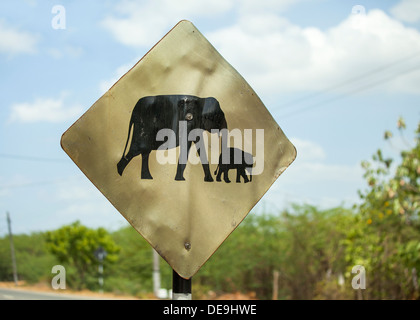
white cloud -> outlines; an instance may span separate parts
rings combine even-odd
[[[12,122],[32,123],[39,122],[47,122],[56,123],[75,118],[81,115],[83,108],[77,105],[66,106],[64,100],[64,93],[60,98],[56,99],[52,98],[39,98],[30,103],[18,103],[11,106],[11,113],[9,119]]]
[[[297,150],[300,162],[301,161],[316,161],[323,160],[327,157],[326,156],[324,149],[319,145],[311,141],[299,139],[300,138],[291,138],[290,140]]]
[[[278,13],[284,11],[293,5],[303,0],[266,0],[262,1],[248,0],[243,0],[238,5],[238,10],[242,13],[246,14],[261,13],[274,12]]]
[[[280,12],[295,3],[302,0],[266,0],[258,2],[253,0],[247,0],[239,2],[235,0],[180,0],[176,1],[170,0],[137,1],[127,0],[123,0],[118,2],[115,7],[114,14],[107,17],[102,21],[102,26],[108,30],[120,42],[129,46],[151,46],[157,42],[167,31],[179,21],[183,19],[189,19],[193,21],[200,18],[207,17],[211,18],[217,15],[221,15],[233,10],[237,10],[241,14],[245,13],[268,12]]]
[[[125,220],[105,197],[97,190],[93,184],[84,177],[82,179],[67,183],[58,187],[54,195],[55,200],[61,204],[60,207],[55,214],[55,219],[62,225],[71,223],[79,219],[85,225],[96,228],[100,226],[113,230],[117,229],[125,224]]]
[[[83,177],[83,180],[79,180],[75,182],[68,183],[64,186],[60,186],[57,190],[57,196],[58,200],[63,201],[76,202],[80,202],[92,200],[102,200],[102,198],[99,198],[100,194],[98,190],[88,181]]]
[[[183,18],[194,20],[204,17],[229,12],[235,17],[230,25],[205,33],[205,35],[216,48],[250,83],[260,94],[299,91],[318,91],[333,87],[350,79],[366,75],[340,88],[339,93],[349,93],[356,92],[372,87],[399,92],[420,93],[420,55],[412,56],[420,52],[420,32],[413,28],[406,27],[399,21],[389,16],[381,10],[375,9],[363,14],[350,14],[341,23],[326,30],[322,30],[315,27],[302,27],[294,24],[281,16],[282,12],[300,0],[267,1],[259,2],[247,0],[239,4],[235,0],[215,1],[206,0],[198,2],[191,0],[176,1],[162,0],[158,1],[136,2],[126,0],[119,2],[113,14],[102,21],[102,25],[111,32],[118,41],[129,46],[152,46],[177,22]]]
[[[288,172],[287,176],[292,175],[291,179],[299,184],[303,181],[308,182],[324,181],[347,182],[358,182],[362,177],[362,170],[359,163],[353,165],[341,164],[335,164],[327,163],[328,159],[328,156],[323,147],[315,142],[294,137],[290,139],[297,149],[297,158],[287,170]]]
[[[330,182],[335,182],[341,184],[351,183],[362,181],[362,177],[363,173],[362,169],[359,163],[352,165],[342,165],[325,163],[317,162],[309,163],[311,162],[305,162],[301,163],[297,162],[293,168],[294,174],[300,175],[303,178],[296,181],[305,181],[305,183],[314,182],[321,182],[321,180],[323,184]]]
[[[60,49],[58,48],[50,48],[46,50],[47,54],[51,56],[53,58],[57,60],[66,57],[75,58],[79,58],[84,52],[83,48],[82,47],[64,46],[66,47]]]
[[[3,197],[9,197],[13,194],[13,190],[22,186],[28,185],[32,183],[32,181],[27,177],[19,173],[20,174],[15,174],[9,177],[5,178],[0,177],[0,198]]]
[[[257,2],[253,0],[203,0],[199,1],[193,0],[163,0],[143,1],[121,0],[115,7],[115,14],[109,16],[104,19],[101,24],[106,29],[120,42],[128,46],[151,46],[157,42],[167,31],[179,21],[183,19],[196,20],[193,18],[212,17],[226,13],[232,10],[237,10],[241,13],[272,12],[280,12],[295,3],[302,0],[266,0]]]
[[[308,203],[320,206],[324,208],[341,205],[343,201],[347,205],[355,204],[358,200],[357,190],[363,188],[364,184],[363,175],[363,171],[359,163],[351,164],[333,164],[328,161],[328,155],[323,147],[313,141],[296,138],[291,138],[292,143],[297,147],[297,158],[285,171],[269,190],[264,198],[268,203],[275,204],[277,203],[285,205],[292,203]]]
[[[25,2],[28,6],[32,7],[36,7],[38,4],[36,0],[25,0]]]
[[[101,81],[99,85],[100,92],[103,93],[109,90],[125,73],[127,73],[140,58],[138,58],[129,63],[122,65],[116,69],[113,76],[109,79]]]
[[[0,53],[11,54],[11,55],[18,54],[28,54],[34,53],[38,50],[36,47],[40,36],[33,34],[17,30],[9,26],[2,20],[0,20]]]
[[[314,27],[300,27],[275,14],[257,14],[240,17],[237,23],[228,27],[207,33],[209,39],[226,59],[235,66],[258,92],[274,93],[307,90],[316,91],[325,89],[382,67],[384,68],[342,88],[342,91],[356,91],[360,88],[383,82],[387,79],[395,79],[386,84],[386,89],[420,93],[418,83],[420,79],[419,71],[398,78],[398,74],[420,66],[420,56],[406,60],[402,59],[420,52],[420,34],[416,29],[406,27],[400,22],[393,19],[380,10],[373,10],[364,15],[350,15],[338,25],[324,31]],[[400,60],[393,68],[388,65]]]
[[[416,0],[402,0],[402,1],[393,7],[390,11],[396,18],[406,22],[410,22],[412,23],[416,22],[420,20],[420,1]]]
[[[170,0],[137,2],[128,0],[122,0],[116,5],[115,9],[116,15],[109,16],[102,21],[102,26],[109,30],[116,40],[125,45],[132,46],[150,46],[157,42],[168,30],[169,26],[175,24],[179,20],[186,17],[179,18],[181,13],[187,15],[197,10],[198,2],[190,0],[176,1],[168,1]],[[215,5],[224,3],[224,1],[214,1]]]

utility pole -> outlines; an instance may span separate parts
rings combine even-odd
[[[13,237],[11,227],[11,220],[9,214],[9,212],[6,212],[7,221],[8,225],[8,229],[10,242],[11,256],[12,261],[13,273],[14,282],[17,287],[18,284],[18,279],[16,263],[14,246],[13,239]]]
[[[158,299],[160,296],[159,291],[161,286],[160,271],[159,260],[159,256],[157,252],[153,249],[153,287],[154,294]]]
[[[279,275],[280,275],[279,271],[275,270],[273,272],[273,287],[272,300],[278,300],[278,287]]]

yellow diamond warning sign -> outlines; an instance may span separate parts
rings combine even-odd
[[[171,266],[180,276],[187,279],[193,276],[244,218],[274,182],[296,157],[296,151],[257,95],[242,77],[215,49],[190,21],[181,21],[79,119],[63,134],[61,143],[64,150],[89,179],[127,220]]]

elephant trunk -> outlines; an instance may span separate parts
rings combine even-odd
[[[128,165],[129,161],[128,159],[127,159],[123,156],[119,162],[118,162],[117,166],[117,170],[120,176],[122,176],[124,170],[127,165]]]
[[[225,117],[223,117],[223,119],[221,123],[220,129],[227,129],[227,123]]]

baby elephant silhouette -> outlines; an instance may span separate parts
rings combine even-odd
[[[237,148],[228,148],[226,149],[229,154],[229,163],[223,163],[223,153],[221,153],[219,159],[219,163],[214,173],[216,175],[216,181],[221,181],[221,177],[223,173],[223,178],[226,183],[232,182],[229,180],[228,173],[230,169],[237,169],[236,183],[240,183],[241,181],[240,177],[242,176],[244,180],[244,183],[251,182],[252,180],[252,168],[254,160],[253,155],[242,150]],[[250,177],[249,180],[245,170],[249,173]],[[236,160],[237,163],[235,163],[235,158]]]

